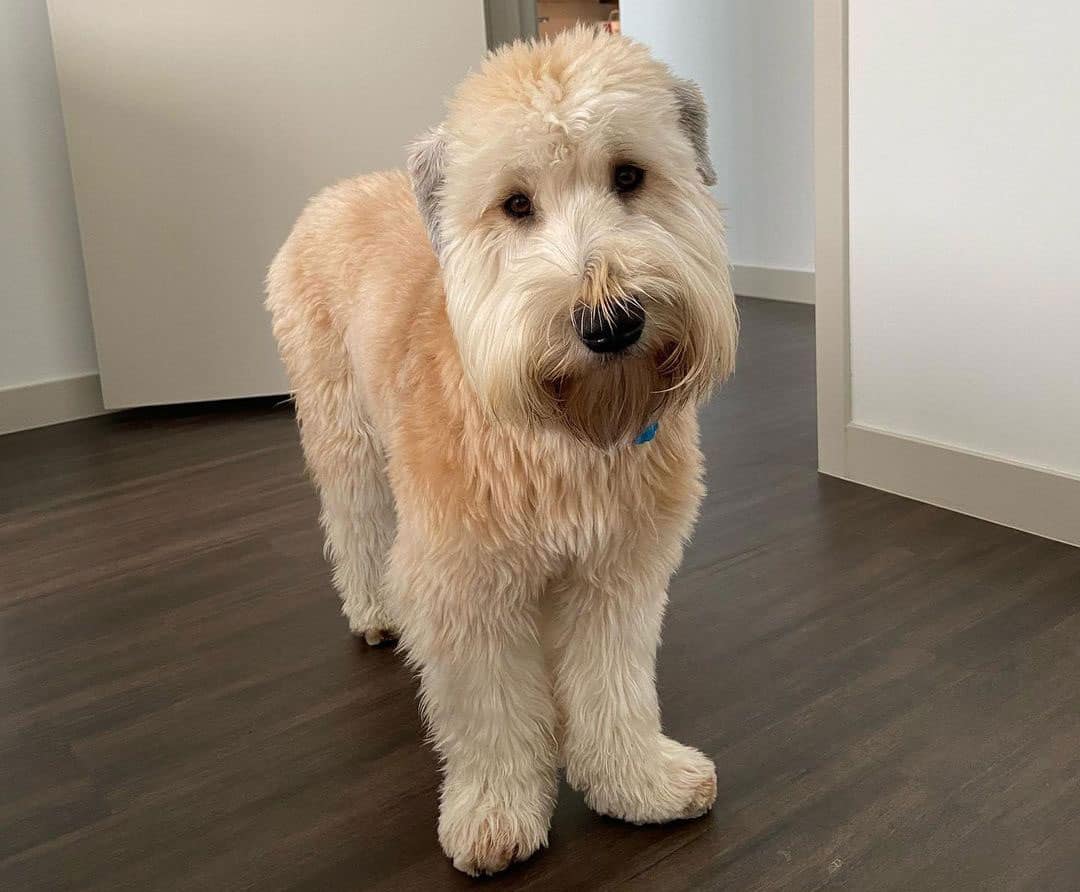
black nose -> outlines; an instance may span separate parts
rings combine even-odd
[[[640,303],[632,298],[602,307],[578,306],[573,313],[574,326],[581,340],[588,349],[597,353],[614,353],[628,348],[640,339],[645,323],[645,312]]]

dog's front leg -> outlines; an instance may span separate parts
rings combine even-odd
[[[597,812],[635,823],[658,823],[699,816],[710,809],[716,796],[715,768],[707,756],[662,734],[655,682],[655,661],[666,597],[667,576],[649,567],[646,550],[575,575],[558,594],[553,640],[556,696],[563,724],[562,746],[568,783],[585,794],[587,804]]]
[[[540,587],[535,565],[512,566],[497,557],[477,553],[464,546],[433,553],[429,545],[417,548],[414,560],[400,539],[393,558],[401,597],[402,643],[420,670],[423,709],[435,746],[445,763],[439,822],[439,840],[456,868],[472,875],[497,872],[546,845],[556,789],[556,754],[553,695],[536,626],[537,595]]]

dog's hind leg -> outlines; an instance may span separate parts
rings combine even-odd
[[[342,334],[332,322],[320,290],[297,272],[290,254],[284,248],[271,269],[268,304],[274,316],[274,332],[292,383],[304,454],[321,501],[320,519],[325,533],[325,550],[333,566],[333,582],[340,595],[351,631],[372,645],[396,638],[396,627],[383,605],[383,580],[395,527],[395,511],[382,448],[361,403],[351,362]]]
[[[301,414],[304,449],[321,499],[320,519],[325,532],[325,549],[333,567],[333,582],[342,600],[342,611],[348,620],[351,631],[372,646],[397,638],[396,627],[385,607],[382,595],[387,556],[394,537],[395,517],[392,493],[386,476],[382,450],[373,433],[362,421],[349,425],[339,418],[327,429],[312,430],[314,426]]]

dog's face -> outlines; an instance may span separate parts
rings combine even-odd
[[[667,410],[702,398],[732,369],[738,329],[719,211],[707,188],[715,179],[707,154],[704,103],[695,85],[677,79],[638,43],[577,29],[548,43],[515,44],[492,55],[455,93],[447,120],[413,146],[409,165],[419,206],[442,266],[449,318],[467,375],[486,408],[499,418],[560,425],[600,447],[629,441]]]

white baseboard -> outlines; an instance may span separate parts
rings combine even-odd
[[[736,265],[732,267],[732,283],[735,294],[740,296],[762,298],[808,304],[815,304],[815,280],[813,272],[779,268]]]
[[[849,480],[1068,544],[1080,546],[1080,478],[938,443],[917,439],[851,422],[846,429],[846,457],[844,477]]]
[[[98,373],[84,375],[25,385],[18,385],[0,389],[0,434],[35,428],[93,416],[105,413]]]

